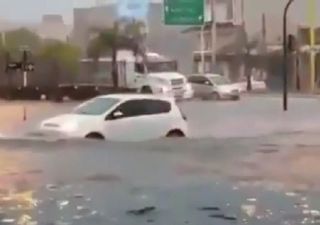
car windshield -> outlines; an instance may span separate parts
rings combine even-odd
[[[149,62],[147,65],[148,72],[152,73],[163,72],[173,72],[177,70],[177,67],[175,62],[173,61],[169,61],[171,62]]]
[[[226,85],[231,83],[231,81],[227,78],[223,76],[213,76],[208,78],[212,81],[210,82],[212,82],[217,85]]]
[[[89,115],[100,115],[104,113],[110,109],[121,100],[117,99],[118,98],[95,98],[95,99],[88,101],[81,105],[76,108],[73,112],[74,114]]]

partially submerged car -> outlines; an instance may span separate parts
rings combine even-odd
[[[142,141],[156,139],[164,137],[184,137],[188,135],[188,128],[186,118],[182,113],[176,104],[174,99],[152,95],[134,94],[115,94],[111,95],[107,95],[94,98],[84,103],[77,107],[70,113],[57,116],[43,121],[40,126],[40,132],[49,136],[57,136],[63,138],[76,138],[103,139],[115,141]]]
[[[194,91],[194,96],[197,97],[204,99],[208,99],[219,100],[224,99],[235,100],[239,100],[240,98],[240,92],[239,87],[235,84],[231,83],[231,81],[227,78],[223,76],[216,74],[205,74],[203,75],[194,75],[190,76],[188,80],[191,84]]]

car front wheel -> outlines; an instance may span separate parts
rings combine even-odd
[[[168,133],[166,136],[168,138],[180,138],[185,137],[185,134],[180,130],[173,130],[169,132]]]
[[[99,133],[93,132],[94,133],[90,133],[84,137],[87,139],[100,140],[104,140],[105,139],[103,135]]]

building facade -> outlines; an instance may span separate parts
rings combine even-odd
[[[180,34],[185,27],[181,26],[166,26],[163,22],[163,12],[162,3],[156,3],[150,2],[148,13],[146,20],[147,24],[147,33],[146,44],[149,51],[156,52],[174,59],[178,60],[179,70],[186,74],[192,73],[192,53],[196,46],[197,39],[194,35],[188,36]],[[73,41],[82,48],[84,55],[89,42],[91,32],[89,30],[95,27],[105,28],[113,26],[114,21],[118,19],[116,5],[112,4],[102,6],[87,8],[78,8],[74,9],[74,20]]]

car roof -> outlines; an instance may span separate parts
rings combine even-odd
[[[169,97],[163,96],[161,96],[149,94],[141,94],[123,93],[121,94],[111,94],[99,96],[96,98],[115,98],[120,99],[123,101],[139,99],[145,99],[158,100],[162,100],[172,102],[173,100],[174,99]]]

